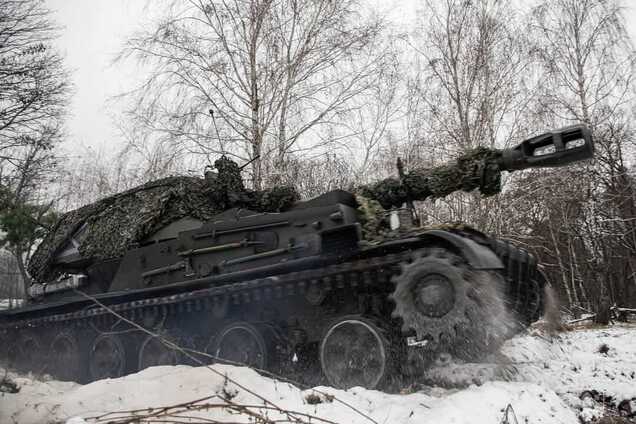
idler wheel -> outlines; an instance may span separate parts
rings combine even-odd
[[[124,375],[126,363],[125,349],[120,337],[114,334],[101,334],[94,340],[89,353],[89,370],[92,381],[107,378],[116,378]]]
[[[48,370],[52,373],[59,379],[65,381],[80,381],[82,377],[81,368],[81,356],[79,346],[76,338],[72,332],[68,331],[62,331],[55,336],[51,343],[49,352],[51,365],[52,369]]]
[[[377,387],[387,376],[389,365],[389,345],[380,328],[371,321],[360,317],[346,317],[338,320],[328,328],[320,344],[320,362],[324,375],[333,387],[344,389],[356,386],[360,386],[370,389]]]
[[[528,306],[526,314],[527,325],[538,320],[544,312],[545,304],[545,292],[547,283],[546,282],[545,274],[541,270],[537,270],[537,276],[529,282],[531,286],[530,293],[530,297],[528,301]]]
[[[37,335],[30,332],[20,334],[13,348],[9,349],[8,359],[10,364],[15,365],[17,369],[24,371],[31,371],[38,374],[44,371],[47,365],[44,362],[45,356],[40,339]]]
[[[412,263],[403,263],[401,273],[392,278],[396,289],[389,297],[395,302],[395,308],[391,316],[402,319],[402,333],[407,334],[414,334],[417,340],[426,341],[425,350],[439,353],[446,352],[467,360],[474,360],[497,348],[505,338],[513,323],[506,313],[503,298],[503,279],[497,272],[473,270],[458,256],[444,249],[425,249],[415,253]]]
[[[214,359],[220,362],[226,361],[231,364],[240,364],[259,369],[263,369],[267,366],[269,358],[267,346],[263,333],[255,326],[246,322],[234,322],[224,327],[208,344],[207,353],[215,357]]]
[[[179,352],[175,349],[166,343],[167,340],[178,345],[178,341],[168,336],[160,336],[149,335],[142,343],[140,347],[138,359],[139,363],[139,370],[154,366],[171,365],[175,365],[179,363]]]

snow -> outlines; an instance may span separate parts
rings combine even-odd
[[[462,386],[468,382],[479,383],[490,380],[503,380],[513,382],[524,382],[537,384],[556,394],[572,409],[578,412],[582,422],[590,422],[597,418],[606,414],[608,409],[616,408],[622,400],[630,404],[630,410],[636,413],[636,326],[632,324],[592,329],[583,329],[561,333],[553,338],[538,336],[526,336],[513,338],[504,345],[502,352],[505,359],[496,364],[459,364],[453,363],[432,369],[428,378],[434,382],[442,382],[448,385]]]
[[[441,364],[433,368],[424,384],[413,393],[391,394],[359,388],[344,391],[326,387],[302,390],[290,384],[264,377],[249,368],[215,365],[209,368],[183,366],[150,368],[122,378],[101,380],[87,385],[55,381],[44,381],[22,376],[11,376],[21,387],[20,393],[0,395],[0,423],[28,424],[57,422],[75,424],[99,422],[94,418],[116,411],[142,410],[136,414],[148,414],[148,408],[158,408],[204,399],[178,415],[227,422],[255,422],[254,418],[241,413],[234,405],[253,405],[250,411],[264,415],[273,420],[286,417],[275,409],[292,411],[305,422],[320,423],[315,417],[338,423],[410,423],[497,424],[502,422],[508,405],[512,407],[508,422],[533,424],[546,423],[578,424],[599,418],[622,401],[632,402],[631,407],[636,409],[636,326],[622,326],[567,332],[553,338],[525,335],[514,338],[505,345],[495,364]],[[102,417],[102,422],[131,414],[127,413]],[[445,384],[446,389],[431,383]],[[276,408],[265,408],[266,403]]]
[[[10,309],[21,306],[24,302],[23,299],[11,298],[3,298],[1,299],[0,300],[0,311],[3,310]]]
[[[582,330],[565,333],[554,343],[541,338],[519,338],[511,340],[504,349],[504,353],[518,366],[519,378],[538,383],[554,388],[560,393],[573,393],[578,394],[586,390],[596,390],[607,396],[624,399],[636,396],[636,326],[618,326],[593,330]],[[602,345],[608,349],[607,353],[600,353]]]

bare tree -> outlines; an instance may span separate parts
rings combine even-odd
[[[524,37],[523,22],[518,11],[508,2],[496,0],[463,1],[459,0],[427,1],[422,9],[421,36],[413,39],[412,47],[417,53],[418,60],[413,64],[419,68],[418,74],[411,77],[410,91],[420,101],[409,105],[410,120],[417,124],[409,133],[417,138],[409,137],[409,143],[416,146],[420,153],[412,156],[413,160],[406,162],[409,167],[434,166],[479,145],[494,146],[507,145],[525,135],[521,117],[535,94],[532,85],[528,84],[531,64],[527,54],[527,41]],[[430,201],[423,204],[422,216],[427,216],[433,221],[461,221],[473,224],[485,230],[491,230],[497,214],[497,199],[485,199],[470,193],[458,193],[436,202]],[[428,117],[424,122],[421,116]]]
[[[577,304],[580,300],[575,287],[583,298],[590,292],[598,299],[600,295],[610,295],[614,301],[636,302],[636,261],[636,236],[634,223],[636,186],[629,174],[627,158],[634,154],[634,134],[630,124],[633,112],[634,51],[625,29],[620,2],[613,0],[559,0],[542,3],[533,10],[536,46],[535,53],[544,70],[544,90],[541,97],[540,107],[561,122],[585,122],[592,129],[596,144],[596,160],[594,166],[583,166],[580,176],[588,184],[576,184],[578,191],[572,190],[573,182],[565,170],[557,172],[567,184],[559,184],[550,195],[580,200],[581,212],[568,217],[564,215],[560,227],[555,228],[555,235],[548,243],[561,261],[559,268],[566,281],[594,281],[601,291],[589,284],[569,285],[569,300]]]
[[[296,0],[241,0],[230,2],[219,0],[189,0],[184,8],[173,4],[166,17],[150,30],[138,33],[129,39],[122,57],[131,57],[148,66],[151,74],[139,89],[127,94],[133,102],[128,114],[131,125],[143,127],[157,139],[169,140],[176,148],[203,154],[220,153],[232,155],[242,161],[252,160],[252,184],[256,189],[262,184],[262,164],[268,156],[274,156],[278,164],[284,164],[284,157],[303,137],[310,143],[309,131],[347,108],[348,100],[369,88],[375,75],[373,65],[375,58],[367,52],[373,48],[381,28],[378,20],[366,18],[360,14],[358,1]]]
[[[302,198],[311,198],[335,189],[347,189],[353,185],[354,172],[349,162],[340,155],[332,153],[324,153],[315,157],[302,159],[294,158],[288,159],[286,164],[287,170],[285,177],[280,183],[295,187]]]
[[[544,2],[533,10],[535,26],[540,41],[535,51],[547,70],[545,75],[550,81],[545,86],[550,88],[543,93],[543,106],[553,114],[565,120],[583,122],[594,127],[609,119],[615,111],[629,100],[630,85],[633,78],[634,53],[623,23],[620,4],[615,0],[558,0]]]
[[[377,67],[376,83],[371,87],[352,101],[349,110],[341,114],[338,119],[334,121],[332,126],[333,134],[329,131],[323,136],[332,138],[330,144],[334,149],[334,153],[348,161],[352,172],[351,179],[357,185],[365,184],[387,175],[379,171],[376,166],[380,161],[380,154],[392,141],[399,131],[398,123],[404,117],[403,106],[404,94],[402,90],[403,78],[402,64],[396,52],[399,48],[394,44],[386,56],[382,66]],[[392,164],[391,175],[395,172],[395,163]]]
[[[53,150],[60,138],[62,125],[69,88],[68,77],[59,55],[51,46],[51,41],[55,35],[55,28],[49,18],[49,12],[40,0],[0,0],[0,205],[0,226],[3,233],[1,241],[15,256],[22,275],[26,281],[25,263],[34,244],[51,218],[51,203],[45,200],[40,189],[41,184],[51,178],[50,170],[55,166],[56,157]]]
[[[525,40],[521,37],[515,13],[508,2],[496,0],[481,0],[469,2],[457,0],[447,0],[442,3],[430,1],[426,2],[426,12],[429,22],[424,31],[425,37],[417,48],[419,52],[425,59],[425,99],[432,114],[438,139],[442,136],[462,150],[480,144],[491,145],[508,142],[515,134],[516,117],[525,99],[520,97],[521,81],[528,66],[524,48]]]
[[[47,149],[57,140],[51,135],[59,133],[59,120],[64,114],[69,85],[66,73],[62,65],[62,58],[50,47],[50,42],[54,35],[55,28],[48,17],[49,12],[43,6],[43,2],[36,0],[0,0],[0,176],[6,176],[21,165],[23,158],[20,154],[38,144]]]
[[[20,299],[23,295],[23,287],[20,273],[15,256],[6,250],[0,249],[0,299],[10,299],[7,306],[10,308],[14,306],[13,299]]]

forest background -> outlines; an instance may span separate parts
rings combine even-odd
[[[460,221],[524,247],[539,258],[568,311],[594,310],[602,297],[621,306],[636,307],[636,191],[634,45],[627,28],[625,4],[618,0],[550,0],[527,3],[496,0],[427,0],[413,7],[414,13],[357,0],[200,0],[148,2],[112,59],[111,72],[121,72],[121,90],[104,105],[117,136],[105,143],[70,142],[69,115],[75,90],[73,74],[56,44],[65,29],[57,26],[49,2],[34,0],[0,0],[0,225],[4,251],[0,256],[0,294],[20,298],[26,263],[38,241],[60,213],[156,178],[176,174],[199,175],[222,153],[247,166],[244,175],[247,185],[256,189],[279,184],[294,185],[305,199],[329,190],[368,183],[395,174],[398,156],[408,169],[437,166],[476,146],[503,148],[550,129],[582,122],[591,128],[596,145],[596,160],[561,169],[533,170],[505,175],[502,194],[484,199],[477,193],[460,193],[415,204],[424,225]]]

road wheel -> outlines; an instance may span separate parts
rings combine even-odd
[[[126,364],[126,355],[124,345],[120,336],[113,334],[105,334],[98,335],[92,344],[89,354],[89,370],[92,381],[108,378],[116,378],[124,375]]]
[[[255,325],[245,322],[235,322],[229,324],[219,331],[217,335],[211,340],[207,347],[206,352],[211,355],[219,362],[225,362],[234,365],[243,365],[259,369],[264,369],[268,366],[269,356],[268,348],[263,333]]]
[[[167,335],[148,336],[142,343],[139,350],[139,370],[154,366],[169,365],[175,365],[179,363],[179,352],[167,343],[170,342],[179,345],[179,340],[166,334]]]
[[[346,389],[356,386],[360,386],[370,389],[375,388],[384,381],[389,373],[390,363],[389,344],[382,330],[371,320],[359,317],[345,317],[338,320],[328,327],[321,342],[319,351],[321,367],[325,376],[331,385],[337,388]]]

